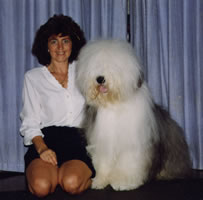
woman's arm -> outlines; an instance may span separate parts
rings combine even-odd
[[[43,139],[41,136],[35,136],[32,140],[33,145],[34,143],[35,148],[38,153],[39,154],[40,154],[47,150],[48,148]]]
[[[41,131],[40,126],[41,121],[40,117],[41,109],[40,100],[40,96],[35,86],[35,84],[34,79],[33,81],[31,75],[29,72],[25,74],[23,90],[22,97],[22,104],[23,102],[22,110],[20,114],[20,117],[22,121],[20,129],[21,134],[24,138],[24,143],[26,146],[32,144],[32,139],[36,136],[44,136]]]
[[[39,154],[41,159],[45,161],[46,162],[50,163],[54,165],[57,165],[57,158],[55,152],[48,148],[43,139],[42,136],[35,136],[32,140],[33,143],[36,149],[36,150]]]
[[[34,78],[30,72],[27,72],[25,76],[24,82],[23,93],[23,107],[20,115],[22,122],[20,130],[22,136],[24,136],[24,143],[25,145],[29,145],[34,144],[36,150],[39,154],[41,159],[54,165],[57,165],[57,160],[55,152],[48,148],[43,139],[44,136],[41,130],[40,123],[41,123],[40,112],[41,114],[41,109],[40,96],[36,87],[35,81]]]

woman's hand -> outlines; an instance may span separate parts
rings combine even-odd
[[[54,165],[57,165],[57,160],[56,153],[52,150],[48,148],[43,139],[41,136],[37,136],[33,138],[32,141],[36,149],[36,150],[40,156],[40,158],[44,161]]]
[[[53,165],[57,165],[57,159],[56,154],[53,150],[46,148],[48,149],[46,149],[40,153],[40,158],[44,161],[49,163]]]

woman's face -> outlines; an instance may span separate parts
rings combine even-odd
[[[57,34],[59,35],[53,35],[49,37],[48,42],[48,50],[50,54],[51,58],[51,62],[57,62],[61,63],[64,62],[68,62],[68,58],[70,57],[72,49],[72,42],[69,36],[61,36],[61,34]]]

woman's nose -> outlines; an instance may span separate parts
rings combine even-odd
[[[58,46],[58,49],[63,49],[63,43],[59,41],[58,44],[57,48]]]

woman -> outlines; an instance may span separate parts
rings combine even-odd
[[[82,120],[83,116],[84,99],[76,88],[74,79],[75,73],[75,62],[80,49],[86,42],[83,32],[77,24],[69,17],[61,15],[54,15],[43,25],[37,31],[32,50],[33,55],[36,56],[40,64],[45,66],[32,69],[25,74],[23,94],[23,108],[20,116],[22,120],[22,124],[20,130],[22,136],[24,136],[24,144],[29,147],[28,151],[25,156],[25,168],[29,191],[40,197],[42,197],[54,192],[58,184],[66,191],[72,194],[79,194],[88,188],[91,184],[91,179],[95,174],[91,161],[86,152],[85,147],[85,143],[80,133],[79,125]]]

